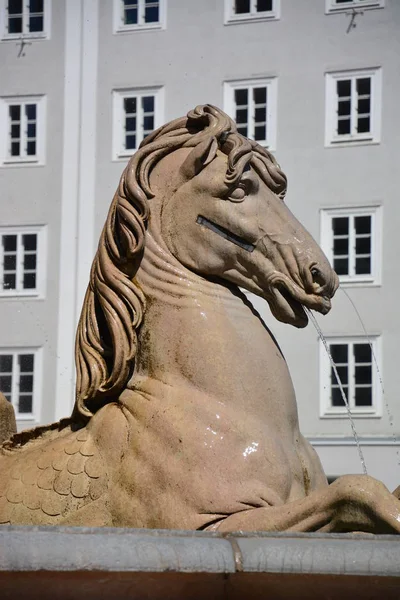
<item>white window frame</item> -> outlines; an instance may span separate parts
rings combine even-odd
[[[379,67],[374,68],[346,71],[331,72],[325,74],[325,88],[326,96],[325,119],[325,146],[330,147],[348,145],[379,143],[381,134],[381,119],[382,69]],[[370,132],[361,133],[353,132],[346,134],[339,135],[336,131],[337,125],[337,108],[338,104],[337,89],[337,81],[344,80],[352,80],[352,90],[354,90],[355,82],[356,78],[366,78],[371,77],[371,93]],[[351,117],[354,122],[356,117],[356,102],[352,99]]]
[[[41,40],[50,38],[51,14],[51,0],[43,0],[43,8],[44,12],[43,25],[43,32],[34,32],[24,31],[21,33],[8,33],[8,0],[0,0],[0,36],[3,41],[20,39]],[[29,0],[23,0],[23,30],[26,29],[27,18],[29,18]]]
[[[382,340],[380,335],[372,335],[370,336],[344,336],[346,337],[327,336],[326,340],[328,344],[355,344],[360,343],[367,344],[371,343],[372,347],[372,407],[356,407],[350,394],[348,400],[352,417],[357,418],[380,418],[382,415],[382,410],[383,398],[381,381],[383,380],[382,371]],[[320,385],[320,418],[347,418],[348,414],[346,406],[342,407],[332,407],[330,401],[331,369],[331,364],[323,343],[320,339],[319,343]],[[349,350],[349,392],[354,383],[354,372],[353,353]]]
[[[124,24],[123,20],[124,8],[122,0],[114,0],[113,21],[113,25],[114,33],[118,33],[150,30],[161,29],[166,29],[167,0],[159,0],[159,22],[151,23],[144,22],[144,12],[145,0],[136,0],[139,5],[139,24]]]
[[[137,150],[142,140],[140,126],[139,129],[139,135],[136,141],[136,148],[127,150],[124,147],[124,114],[124,99],[133,97],[140,98],[144,96],[154,96],[155,100],[154,111],[154,130],[161,126],[164,121],[164,87],[151,87],[149,88],[137,88],[117,90],[113,90],[113,139],[112,160],[124,160],[132,156]]]
[[[0,166],[4,167],[19,166],[41,166],[45,164],[46,134],[46,96],[42,95],[36,95],[34,96],[4,96],[0,98]],[[9,106],[13,104],[19,104],[23,106],[26,104],[36,104],[36,155],[11,156],[9,152],[10,142],[10,133]],[[25,121],[21,120],[22,126],[26,125]]]
[[[271,11],[257,12],[256,10],[257,0],[250,0],[250,13],[238,14],[234,13],[234,0],[225,0],[224,9],[224,24],[229,25],[246,22],[254,22],[278,20],[280,19],[280,0],[273,0],[273,8]]]
[[[235,121],[235,116],[236,106],[234,96],[235,89],[251,89],[255,87],[267,87],[267,119],[266,123],[267,135],[267,140],[257,140],[258,144],[267,148],[272,151],[276,150],[277,126],[277,85],[278,87],[277,77],[270,77],[259,79],[250,79],[224,82],[224,111]],[[251,129],[254,123],[252,121],[252,112],[249,108],[250,114],[249,128]]]
[[[373,9],[384,8],[385,0],[349,0],[343,4],[337,5],[335,4],[335,0],[325,0],[325,13],[328,14],[346,12],[353,9],[364,10],[369,10]]]
[[[339,275],[340,284],[345,287],[362,286],[381,286],[382,267],[382,206],[374,206],[350,207],[332,208],[322,209],[320,213],[321,217],[321,233],[320,240],[321,246],[329,261],[333,266],[333,234],[332,219],[343,217],[371,216],[371,274]],[[354,248],[355,242],[355,233],[353,228],[349,226],[349,242],[350,252],[349,256],[350,264],[353,265],[355,258]]]
[[[42,299],[45,297],[46,270],[47,252],[47,230],[45,226],[10,226],[6,227],[0,226],[0,280],[2,283],[3,275],[3,252],[2,235],[18,235],[17,250],[17,289],[7,289],[5,290],[0,287],[0,298],[21,297],[32,297]],[[20,240],[24,234],[37,234],[37,249],[36,253],[37,257],[36,268],[36,288],[32,289],[23,289],[19,284],[24,271],[21,265],[22,258],[21,251],[18,254],[18,248],[22,247]]]
[[[30,413],[19,413],[18,410],[18,371],[12,373],[12,381],[11,402],[14,408],[17,421],[40,421],[40,412],[42,392],[42,384],[43,368],[42,369],[43,358],[42,347],[0,347],[0,355],[13,355],[13,367],[18,369],[18,355],[25,354],[34,354],[34,359],[32,412]]]

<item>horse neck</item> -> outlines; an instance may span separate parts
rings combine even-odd
[[[256,351],[245,334],[250,321],[253,328],[268,331],[244,295],[239,289],[208,280],[188,270],[173,257],[160,239],[147,231],[144,255],[135,279],[146,296],[146,311],[139,335],[139,344],[135,367],[135,383],[149,377],[163,381],[175,386],[183,384],[182,379],[207,392],[209,386],[214,393],[225,393],[226,375],[234,369],[242,369],[244,353],[251,359],[251,352]]]

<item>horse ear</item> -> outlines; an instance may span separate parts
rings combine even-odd
[[[193,178],[200,173],[202,169],[214,159],[218,148],[218,143],[216,137],[210,137],[196,145],[186,158],[180,168],[180,174],[186,182]]]

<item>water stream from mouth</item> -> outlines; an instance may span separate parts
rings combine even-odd
[[[375,365],[376,370],[382,393],[382,397],[384,401],[385,409],[388,417],[389,425],[391,429],[391,436],[395,445],[396,443],[397,445],[398,439],[394,430],[394,418],[387,399],[385,395],[383,379],[380,371],[378,363],[370,337],[367,332],[364,323],[358,310],[349,294],[343,288],[339,288],[345,295],[351,304],[356,314],[361,325],[366,338],[370,346],[372,358]],[[400,459],[399,450],[396,451],[398,465],[400,465]]]
[[[356,444],[362,468],[364,474],[368,475],[364,456],[361,447],[349,404],[348,400],[345,393],[334,361],[331,355],[328,342],[324,336],[320,327],[315,317],[311,311],[305,307],[303,307],[315,328],[323,344],[328,356],[338,384],[340,389],[350,423],[354,439]]]

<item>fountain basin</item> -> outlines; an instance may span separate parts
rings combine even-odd
[[[309,598],[330,599],[353,597],[396,599],[400,597],[400,537],[362,534],[341,534],[241,533],[226,535],[202,532],[113,528],[39,527],[4,526],[0,530],[0,586],[2,600],[19,598],[44,600],[48,598],[96,600],[112,598],[196,599],[277,598]]]

